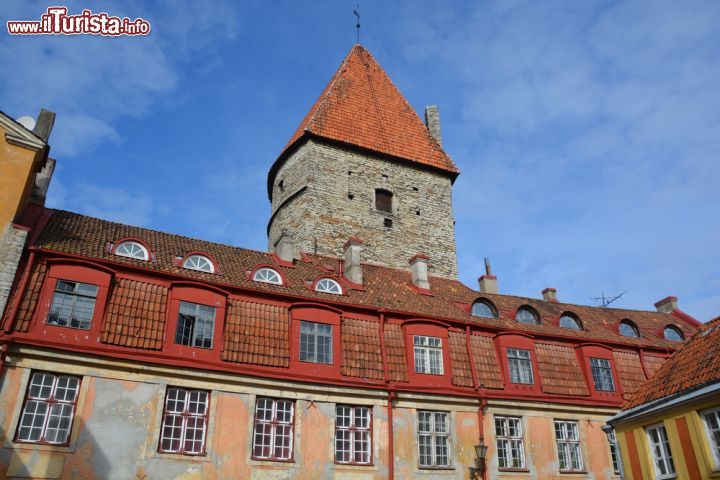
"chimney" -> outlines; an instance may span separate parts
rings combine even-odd
[[[677,309],[678,298],[675,296],[669,296],[655,303],[654,305],[659,313],[671,313]]]
[[[437,105],[431,105],[425,107],[425,120],[426,126],[431,134],[435,139],[439,145],[442,145],[442,141],[440,121],[439,110]]]
[[[33,203],[44,206],[45,204],[48,189],[56,164],[56,160],[47,157],[45,164],[40,171],[36,175],[34,185],[32,189],[30,200]]]
[[[292,235],[285,230],[283,230],[279,238],[276,242],[274,246],[274,250],[276,255],[282,260],[286,262],[292,262],[295,257],[295,248],[293,239]]]
[[[553,302],[558,302],[555,288],[548,287],[543,290],[542,291],[543,300]]]
[[[48,140],[53,127],[56,115],[55,113],[44,109],[41,109],[36,123],[33,129],[33,133],[39,137],[47,143]]]
[[[492,274],[490,262],[488,258],[484,258],[486,273],[479,278],[479,288],[482,293],[486,293],[497,294],[498,290],[497,277]]]
[[[418,289],[430,290],[430,284],[428,278],[427,268],[429,257],[418,253],[410,259],[409,264],[411,268],[412,278],[412,282]]]
[[[345,254],[344,275],[347,280],[352,283],[361,285],[363,282],[363,278],[361,262],[362,240],[354,236],[349,238],[343,247]]]

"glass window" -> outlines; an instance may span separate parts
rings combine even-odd
[[[255,420],[253,438],[253,458],[267,460],[292,460],[293,444],[294,416],[294,402],[289,400],[265,398],[261,397],[256,400]]]
[[[143,245],[138,242],[134,241],[123,241],[116,247],[114,251],[115,255],[127,257],[146,261],[150,258],[147,250]]]
[[[616,435],[615,431],[611,430],[608,435],[608,438],[610,446],[610,452],[613,471],[616,474],[620,474],[619,458],[619,454]]]
[[[508,468],[525,469],[525,462],[523,438],[522,419],[518,417],[511,417],[495,416],[495,431],[497,450],[499,468]]]
[[[21,442],[56,444],[67,444],[72,426],[80,384],[79,377],[40,372],[34,372],[31,377],[25,397],[22,412],[17,430],[16,441]]]
[[[619,331],[620,335],[628,337],[637,338],[640,336],[637,327],[630,321],[625,320],[620,323],[619,327]]]
[[[392,192],[385,190],[377,189],[375,192],[375,204],[376,210],[384,212],[392,213],[392,200],[393,196]]]
[[[90,329],[98,290],[97,286],[83,283],[64,280],[58,280],[56,286],[49,315],[47,320],[47,324],[86,330]]]
[[[580,323],[576,318],[572,316],[567,314],[563,314],[560,318],[560,327],[567,328],[577,330],[582,330],[582,327]]]
[[[307,362],[329,364],[333,363],[332,350],[332,325],[305,321],[301,321],[300,328],[300,361]]]
[[[486,303],[482,301],[476,301],[472,306],[471,314],[475,316],[487,318],[496,318],[495,313],[491,306]]]
[[[332,279],[325,278],[318,281],[314,289],[318,292],[342,295],[342,290],[338,282]]]
[[[213,307],[182,301],[181,300],[179,308],[178,318],[175,341],[176,344],[203,348],[212,348],[213,344],[213,340],[215,317],[215,308]]]
[[[532,369],[532,364],[530,352],[526,350],[507,348],[507,355],[511,383],[518,384],[534,384],[534,379]]]
[[[556,441],[558,453],[559,467],[561,472],[574,472],[583,471],[583,460],[580,448],[578,428],[578,423],[574,421],[567,421],[555,420],[555,427]]]
[[[521,323],[532,324],[538,324],[540,323],[536,313],[528,308],[520,307],[516,314],[516,321]]]
[[[720,409],[716,409],[709,411],[703,412],[702,416],[707,430],[707,434],[710,440],[710,444],[714,455],[715,467],[720,467]]]
[[[441,338],[416,335],[413,336],[414,350],[415,373],[439,375],[443,375],[442,341]]]
[[[590,364],[595,390],[600,391],[607,391],[614,392],[615,390],[611,366],[610,361],[606,359],[590,358]]]
[[[678,328],[671,325],[664,328],[664,338],[669,341],[676,341],[680,342],[685,340],[684,335],[682,331]]]
[[[657,478],[661,480],[666,479],[675,478],[676,474],[675,467],[666,430],[663,424],[659,424],[647,428],[646,430],[653,458],[654,466]]]
[[[159,448],[159,452],[170,453],[177,453],[191,455],[199,455],[204,454],[207,434],[209,393],[201,390],[193,390],[173,387],[168,388],[164,408]]]
[[[255,273],[253,277],[254,281],[267,283],[279,285],[282,285],[282,280],[280,274],[276,271],[270,268],[259,268]]]
[[[371,413],[369,407],[363,407],[343,405],[336,405],[336,412],[335,443],[335,459],[338,463],[361,464],[369,464],[371,460]]]
[[[210,259],[202,255],[191,255],[184,260],[183,264],[183,268],[209,273],[214,273],[215,269],[214,265],[210,260]]]
[[[419,463],[421,468],[446,467],[450,466],[449,423],[449,413],[445,412],[422,411],[418,411],[418,431]]]

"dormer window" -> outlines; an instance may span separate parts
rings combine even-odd
[[[640,334],[638,329],[633,322],[627,320],[623,320],[619,326],[619,331],[620,335],[627,337],[634,338],[639,338]]]
[[[674,341],[681,342],[685,340],[683,332],[678,328],[672,325],[669,325],[665,327],[663,334],[665,339],[669,341]]]
[[[213,345],[213,341],[216,311],[214,307],[182,301],[180,302],[175,341],[176,344],[180,345],[210,349]]]
[[[537,314],[531,309],[527,307],[520,307],[516,313],[516,321],[520,323],[531,324],[540,324],[539,318]]]
[[[568,313],[564,313],[560,318],[560,322],[559,323],[561,327],[571,329],[578,330],[582,330],[582,326],[579,320],[573,315]]]
[[[442,338],[419,335],[413,335],[415,372],[418,373],[436,375],[443,375]]]
[[[323,278],[316,283],[315,287],[315,291],[325,293],[340,295],[342,294],[342,289],[339,283],[333,279],[327,278]]]
[[[474,316],[486,318],[497,318],[494,310],[489,304],[481,300],[477,300],[472,306],[471,314]]]
[[[392,213],[393,193],[387,190],[380,189],[375,189],[375,209],[381,212]]]
[[[532,368],[532,362],[529,350],[508,348],[507,353],[508,367],[510,375],[510,382],[514,384],[534,384],[534,380]]]
[[[115,248],[113,252],[116,255],[140,260],[147,261],[149,258],[149,254],[147,248],[137,241],[127,240],[119,243]]]
[[[278,285],[282,285],[282,279],[279,273],[275,270],[267,267],[264,267],[259,269],[254,273],[253,277],[253,281],[273,284]]]
[[[194,270],[207,273],[215,273],[215,267],[212,261],[207,257],[203,255],[198,254],[194,254],[187,257],[182,263],[182,267],[187,269]]]

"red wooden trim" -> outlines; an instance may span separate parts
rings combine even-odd
[[[642,471],[640,463],[640,459],[637,446],[634,435],[634,430],[629,431],[625,432],[628,454],[632,475],[633,480],[640,480],[643,478]]]
[[[305,308],[315,308],[327,310],[338,314],[339,315],[346,313],[341,310],[325,304],[312,302],[298,302],[289,304],[288,309],[290,311],[294,309]]]
[[[199,289],[204,290],[208,290],[226,297],[230,297],[231,293],[225,290],[212,285],[209,285],[205,283],[188,280],[178,280],[174,281],[171,281],[169,287],[172,288],[185,287]]]
[[[101,270],[111,275],[115,275],[117,271],[113,269],[96,262],[82,259],[67,259],[47,257],[45,262],[49,265],[63,264],[85,266],[85,267],[94,268]]]

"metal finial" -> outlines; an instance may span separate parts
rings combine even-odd
[[[353,13],[357,18],[356,28],[357,30],[357,39],[356,43],[360,44],[360,26],[361,28],[360,21],[360,10],[359,3],[354,11],[353,9]]]

